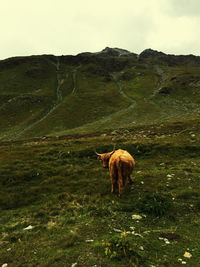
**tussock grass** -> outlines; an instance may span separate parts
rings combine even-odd
[[[182,258],[191,266],[199,266],[199,244],[198,233],[200,224],[199,215],[200,200],[198,191],[199,181],[199,150],[198,127],[192,131],[197,135],[194,141],[189,133],[194,122],[187,124],[173,124],[160,126],[156,125],[143,128],[129,129],[128,134],[123,135],[123,130],[113,137],[109,135],[58,139],[53,138],[48,140],[42,139],[26,142],[13,142],[1,144],[0,169],[0,248],[0,264],[7,263],[12,266],[34,265],[47,266],[70,266],[76,262],[81,266],[141,266],[179,266],[178,258]],[[112,150],[114,142],[117,148],[127,149],[134,157],[136,161],[136,168],[132,176],[134,180],[133,185],[127,185],[126,190],[121,199],[110,193],[111,186],[108,171],[103,168],[96,158],[94,147],[101,153]],[[193,256],[189,259],[184,259],[183,255],[188,249]],[[132,215],[140,215],[141,219],[137,221],[133,219]],[[34,227],[30,230],[23,230],[29,225]]]

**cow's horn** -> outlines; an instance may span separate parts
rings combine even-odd
[[[110,156],[112,156],[115,151],[115,145],[113,146],[113,150],[114,151],[110,152]]]
[[[97,153],[95,148],[94,150],[95,154],[99,156],[101,156],[101,154]]]

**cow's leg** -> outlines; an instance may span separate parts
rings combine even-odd
[[[120,198],[123,192],[124,192],[126,183],[126,179],[123,175],[123,170],[121,167],[118,171],[118,182],[119,192],[119,196]]]
[[[118,180],[114,179],[111,178],[112,187],[111,188],[111,193],[115,193],[117,186],[117,181]]]
[[[112,172],[110,177],[111,179],[111,193],[115,193],[115,191],[117,187],[118,183],[117,182],[118,177],[116,173],[117,172]]]
[[[118,183],[117,184],[118,176],[116,169],[114,165],[113,164],[110,168],[110,172],[111,186],[111,193],[115,193],[115,191],[117,187]]]
[[[133,180],[130,176],[129,174],[128,179],[130,184],[134,183],[133,182]]]
[[[122,180],[124,179],[120,179],[118,182],[119,190],[119,196],[120,198],[125,189],[125,181]]]

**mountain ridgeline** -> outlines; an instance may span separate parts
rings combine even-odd
[[[108,47],[98,53],[82,53],[75,56],[59,56],[47,55],[23,57],[15,57],[0,61],[0,140],[31,138],[45,136],[58,136],[72,134],[84,134],[110,131],[122,128],[128,129],[139,125],[164,123],[168,121],[184,121],[198,118],[200,113],[200,57],[192,55],[168,55],[148,48],[138,55],[123,49]]]

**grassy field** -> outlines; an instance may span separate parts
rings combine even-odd
[[[21,141],[13,141],[1,142],[0,167],[0,266],[6,263],[10,266],[81,266],[86,267],[99,266],[160,266],[200,266],[200,246],[199,242],[200,212],[200,193],[199,189],[200,173],[200,121],[196,119],[171,123],[132,127],[127,129],[121,128],[112,135],[107,130],[95,135],[43,138]],[[131,185],[127,185],[124,195],[120,198],[110,193],[111,188],[108,171],[103,169],[94,152],[94,147],[100,153],[111,151],[114,144],[119,148],[127,149],[134,157],[136,162],[136,167],[132,176],[135,182]]]

